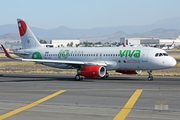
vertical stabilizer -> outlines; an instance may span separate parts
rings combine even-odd
[[[43,47],[41,45],[33,33],[29,27],[23,19],[17,19],[18,24],[19,34],[20,36],[23,49],[31,49],[39,47]]]

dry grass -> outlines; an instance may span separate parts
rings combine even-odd
[[[176,59],[180,59],[180,52],[179,55],[172,55],[172,57]]]
[[[6,58],[5,54],[3,54],[5,53],[1,51],[0,54],[0,58]],[[13,57],[18,57],[18,56],[14,54],[9,54]],[[13,53],[12,51],[11,53]]]
[[[68,74],[70,73],[75,74],[76,72],[76,70],[75,69],[71,69],[67,70],[54,68],[48,67],[40,64],[36,64],[33,62],[1,62],[0,67],[0,73],[25,73],[40,74],[45,74],[43,73],[48,74]]]

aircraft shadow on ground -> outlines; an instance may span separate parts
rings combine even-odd
[[[9,76],[0,75],[1,79],[0,77],[0,82],[26,82],[35,81],[33,82],[38,81],[75,81],[75,79],[70,77],[65,77],[61,76],[63,77],[59,76],[61,77],[55,77],[49,76],[51,77],[46,76],[42,77],[44,76],[24,76],[18,75],[20,76],[16,75],[7,75]],[[6,80],[7,78],[11,78],[11,80]],[[13,77],[13,81],[12,79]]]
[[[15,75],[8,75],[8,76],[1,74],[0,77],[1,77],[0,82],[24,82],[39,81],[76,81],[75,79],[74,76],[57,76],[53,77],[52,75],[50,76],[41,76],[43,75],[39,76],[38,75],[34,76],[28,75],[29,76]],[[78,82],[87,82],[102,81],[110,81],[114,80],[119,81],[144,81],[148,80],[144,77],[138,77],[134,76],[130,77],[124,77],[118,76],[120,77],[110,77],[105,79],[97,78],[94,79],[90,78],[86,78],[82,81],[77,81]],[[7,78],[11,78],[11,80],[6,80]],[[12,79],[13,77],[13,81]]]

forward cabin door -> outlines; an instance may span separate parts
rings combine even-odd
[[[148,54],[149,50],[147,49],[143,51],[142,58],[142,62],[148,62]]]

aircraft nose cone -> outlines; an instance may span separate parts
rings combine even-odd
[[[174,67],[177,63],[177,61],[172,57],[170,61],[169,60],[170,67]]]

